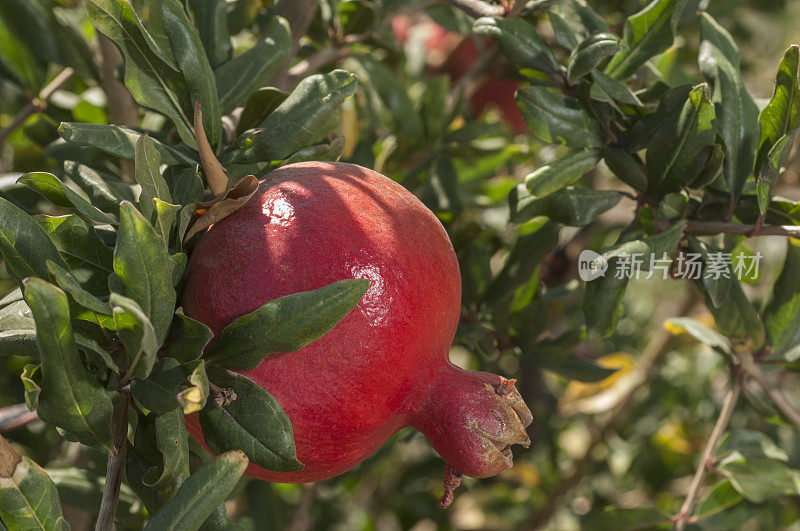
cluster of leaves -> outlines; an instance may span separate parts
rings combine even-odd
[[[400,45],[391,33],[391,17],[410,8],[399,1],[340,0],[321,2],[297,55],[311,64],[332,48],[347,51],[298,81],[282,71],[294,48],[289,24],[256,0],[91,0],[76,9],[55,6],[48,0],[4,0],[0,7],[0,89],[17,101],[41,92],[56,66],[74,69],[69,98],[56,98],[14,135],[14,170],[40,170],[0,184],[0,249],[11,284],[0,304],[0,354],[19,357],[25,403],[65,438],[126,460],[118,520],[139,528],[148,514],[150,528],[231,526],[223,505],[249,461],[271,470],[298,470],[289,421],[272,396],[229,370],[256,367],[267,352],[291,352],[326,333],[357,304],[367,287],[364,281],[344,282],[271,302],[229,325],[201,360],[212,331],[180,310],[182,277],[194,235],[247,200],[254,191],[245,176],[261,176],[281,164],[305,160],[345,160],[380,170],[412,190],[443,220],[460,260],[464,305],[456,342],[476,354],[469,364],[519,377],[524,398],[534,405],[537,454],[515,465],[529,494],[523,500],[500,482],[492,506],[516,527],[529,517],[519,506],[544,506],[548,493],[524,474],[534,463],[547,486],[558,490],[560,437],[570,424],[550,413],[554,399],[540,384],[544,374],[603,388],[621,374],[579,352],[642,347],[650,324],[623,301],[643,288],[613,274],[581,284],[563,266],[569,245],[594,246],[612,266],[631,253],[674,256],[683,250],[701,254],[706,264],[716,252],[753,255],[745,236],[706,229],[707,239],[691,234],[705,223],[758,227],[800,224],[798,203],[772,194],[787,165],[800,116],[797,45],[785,51],[772,97],[760,111],[741,79],[739,50],[729,32],[691,0],[653,0],[646,7],[598,3],[596,10],[580,0],[532,2],[506,16],[476,18],[448,4],[412,5],[450,32],[486,45],[504,75],[519,84],[515,102],[533,135],[513,136],[494,114],[470,115],[469,80],[455,82],[415,59],[426,52],[419,39]],[[695,281],[716,329],[690,319],[672,320],[669,326],[710,347],[734,368],[741,353],[795,371],[800,317],[800,247],[790,240],[781,272],[758,307],[735,276],[708,276]],[[729,527],[751,517],[786,526],[800,517],[784,498],[798,495],[797,463],[762,430],[730,430],[713,457],[722,479],[698,501],[693,526],[706,529]],[[0,442],[0,462],[15,462],[16,474],[0,468],[0,518],[11,528],[39,517],[47,528],[65,526],[52,480],[67,503],[104,482],[84,471],[44,470]],[[111,110],[91,91],[106,82],[92,53],[94,29],[112,39],[124,58],[118,75],[142,109],[142,128],[108,125]],[[371,481],[406,487],[431,478],[429,462],[397,455],[389,444],[364,467],[340,479],[335,492]],[[669,403],[698,414],[708,382],[675,380],[673,386],[659,385],[630,422],[630,440],[648,447],[653,409]],[[593,529],[667,527],[681,500],[670,499],[653,508],[594,510],[582,524]],[[424,518],[447,518],[424,509],[438,493],[426,484],[411,495],[381,498],[405,528]],[[200,157],[207,139],[231,178],[223,201],[205,189]],[[635,471],[657,489],[693,463],[642,464]],[[183,415],[197,412],[214,459],[187,436]],[[682,48],[698,49],[677,83],[664,64]],[[334,495],[314,508],[321,520],[343,516]],[[752,416],[786,424],[770,404],[754,400]],[[601,215],[627,207],[625,225],[609,227]],[[195,101],[202,101],[204,138],[198,139],[192,118]],[[635,317],[642,330],[631,343],[619,330]],[[246,497],[278,499],[268,486],[252,486]],[[108,427],[127,422],[130,405],[131,442]],[[594,497],[599,507],[616,503],[601,485]],[[226,404],[223,389],[232,389],[238,398]],[[413,435],[402,433],[400,446],[414,444]],[[280,508],[265,517],[276,526]],[[602,165],[613,178],[601,184]],[[44,495],[50,504],[27,503]]]

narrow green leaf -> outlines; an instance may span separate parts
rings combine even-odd
[[[23,384],[25,396],[25,401],[26,405],[30,411],[35,411],[38,407],[38,401],[41,391],[41,387],[39,383],[41,379],[41,375],[40,366],[36,364],[26,364],[20,377]]]
[[[163,28],[168,37],[173,55],[188,89],[190,102],[201,101],[203,111],[203,125],[211,145],[215,146],[220,140],[222,131],[221,112],[213,70],[206,56],[200,36],[190,20],[182,2],[178,0],[161,0],[160,5]],[[192,147],[196,147],[193,143],[183,140]]]
[[[781,461],[770,459],[761,459],[752,459],[724,462],[718,467],[721,473],[728,478],[735,489],[745,498],[754,503],[763,503],[768,500],[782,495],[800,495],[800,471],[790,468]]]
[[[534,25],[521,18],[498,18],[482,17],[474,21],[472,30],[475,34],[494,37],[504,55],[519,67],[530,68],[547,72],[561,72],[562,67],[555,58],[551,49],[538,34]]]
[[[153,199],[154,207],[152,215],[152,223],[159,237],[163,240],[165,246],[168,250],[172,229],[176,221],[176,217],[182,206],[164,202],[157,198]]]
[[[542,166],[525,177],[525,184],[531,194],[539,197],[543,197],[559,190],[565,186],[572,184],[596,166],[600,159],[600,153],[595,150],[583,150],[573,152],[549,164]]]
[[[621,50],[622,46],[620,39],[616,35],[609,33],[599,33],[590,36],[583,40],[572,52],[569,58],[567,70],[567,76],[570,83],[573,84],[579,79],[592,71],[605,59],[617,53]]]
[[[767,213],[774,186],[778,179],[782,176],[786,169],[794,141],[795,134],[792,132],[780,138],[769,152],[762,166],[759,170],[756,186],[756,193],[758,201],[759,211],[762,215]]]
[[[294,352],[325,335],[357,306],[369,287],[368,279],[349,279],[336,282],[315,290],[297,293],[273,300],[254,311],[238,318],[224,328],[219,338],[206,353],[205,360],[209,363],[217,364],[233,369],[251,369],[257,367],[268,354]]]
[[[216,454],[235,449],[243,450],[252,463],[268,470],[289,471],[302,469],[302,465],[296,458],[291,423],[275,398],[253,381],[246,377],[217,367],[209,366],[208,373],[211,381],[222,389],[232,389],[237,398],[228,404],[219,405],[213,402],[208,403],[199,416],[206,444]]]
[[[215,69],[214,74],[219,95],[220,107],[223,113],[227,113],[246,101],[250,102],[248,97],[261,87],[267,84],[274,74],[287,60],[292,44],[290,31],[287,20],[276,16],[270,22],[262,38],[252,47],[244,53],[225,63]],[[256,127],[265,117],[248,127]]]
[[[152,517],[144,529],[151,531],[175,531],[185,529],[198,529],[209,514],[227,497],[242,475],[248,464],[248,460],[243,452],[237,450],[226,453],[207,463],[185,481],[174,497],[164,505],[162,509]]]
[[[8,356],[12,355],[21,356],[29,356],[38,359],[39,355],[35,342],[36,338],[35,330],[29,329],[5,329],[0,332],[0,356]]]
[[[71,161],[65,161],[64,166],[65,173],[88,195],[92,204],[96,205],[101,210],[118,214],[120,201],[134,201],[135,197],[132,184],[120,181],[111,175],[104,174],[84,165]]]
[[[40,279],[28,277],[24,284],[25,300],[32,311],[36,321],[37,343],[41,357],[42,378],[38,412],[42,419],[68,431],[84,444],[104,446],[109,451],[113,448],[110,429],[113,396],[97,384],[83,366],[73,335],[66,294],[58,288]]]
[[[182,105],[187,91],[183,76],[176,68],[177,64],[170,54],[160,49],[126,0],[90,0],[87,4],[87,11],[90,19],[95,28],[110,38],[120,50],[124,59],[124,75],[125,83],[135,100],[141,105],[162,113],[173,121],[183,142],[193,148],[196,147],[190,115]]]
[[[335,70],[329,73],[313,75],[302,80],[294,90],[256,129],[244,133],[234,143],[234,149],[228,156],[231,160],[226,162],[240,163],[279,160],[318,140],[327,132],[324,128],[343,101],[354,94],[358,84],[356,77],[352,74],[343,70]]]
[[[213,334],[210,328],[200,322],[185,315],[182,308],[178,308],[167,338],[164,343],[162,355],[172,357],[182,362],[198,359],[203,353],[204,349],[211,339]]]
[[[170,190],[159,169],[161,159],[153,141],[146,135],[142,135],[135,143],[135,177],[137,182],[141,187],[141,193],[139,197],[139,205],[144,218],[151,219],[154,207],[152,199],[157,198],[168,203],[172,201]]]
[[[642,164],[635,159],[634,156],[624,149],[619,147],[607,147],[602,150],[602,155],[605,162],[608,167],[614,174],[620,180],[640,192],[646,191],[647,186],[647,179],[642,168]]]
[[[682,187],[693,181],[700,172],[711,154],[710,147],[715,141],[717,133],[714,122],[716,117],[714,106],[711,102],[707,84],[702,84],[693,88],[679,113],[672,116],[666,124],[657,130],[648,143],[646,164],[648,179],[648,193],[659,196],[671,192],[679,191]]]
[[[152,324],[156,334],[156,341],[159,345],[165,337],[174,313],[176,294],[172,281],[173,264],[161,238],[143,216],[130,203],[124,202],[120,210],[120,224],[114,256],[114,271],[124,287],[124,295],[136,301]]]
[[[0,67],[7,76],[28,92],[36,95],[43,87],[47,79],[47,63],[32,54],[30,50],[11,33],[8,27],[0,16]]]
[[[282,91],[273,87],[263,87],[252,93],[248,96],[237,128],[237,133],[241,134],[246,131],[257,127],[288,97],[288,93]]]
[[[138,378],[146,378],[150,373],[155,362],[158,344],[154,328],[147,316],[134,300],[112,292],[110,296],[110,303],[113,310],[113,315],[116,331],[125,348],[129,364],[128,373]]]
[[[189,455],[187,434],[183,412],[178,407],[168,412],[157,415],[154,422],[157,448],[163,457],[160,476],[149,482],[149,474],[145,474],[143,481],[144,485],[155,489],[160,492],[163,499],[171,499],[189,476]]]
[[[756,458],[766,458],[779,460],[785,462],[789,462],[789,457],[784,450],[779,447],[765,434],[758,431],[746,429],[738,429],[726,433],[719,445],[715,454],[717,459],[727,459],[736,453],[735,457]]]
[[[25,184],[56,205],[76,209],[79,215],[91,222],[116,226],[118,223],[80,195],[62,182],[52,174],[44,172],[35,172],[26,174],[17,181]]]
[[[135,145],[142,133],[133,129],[121,126],[73,122],[62,122],[58,129],[59,135],[68,142],[82,146],[96,148],[113,156],[132,161],[135,157]],[[156,140],[152,139],[160,155],[164,164],[170,165],[183,164],[196,165],[199,161],[195,152],[166,145]]]
[[[189,6],[193,14],[206,55],[212,68],[215,68],[228,60],[232,52],[232,46],[227,21],[227,2],[223,0],[189,0]]]
[[[556,373],[570,379],[587,382],[596,382],[604,379],[615,373],[617,369],[611,369],[603,367],[589,360],[580,357],[572,353],[573,348],[581,341],[580,331],[576,330],[553,339],[546,339],[533,343],[530,347],[530,351],[522,353],[533,365]]]
[[[9,529],[35,529],[65,531],[71,528],[63,517],[56,486],[44,470],[31,459],[17,453],[5,439],[0,436],[0,518]]]
[[[518,90],[516,96],[516,100],[525,121],[535,135],[547,143],[565,144],[573,148],[589,148],[598,147],[603,144],[602,135],[599,124],[581,107],[577,100],[559,95],[545,87],[532,85]]]
[[[776,355],[781,355],[796,345],[800,342],[800,240],[789,238],[787,244],[786,257],[780,274],[772,287],[771,292],[763,309],[762,314],[772,350]]]
[[[707,13],[702,12],[700,16],[701,42],[698,61],[704,76],[712,87],[712,100],[715,106],[719,133],[725,143],[726,153],[723,169],[725,179],[734,198],[738,200],[745,182],[752,173],[758,141],[758,108],[744,85],[739,66],[739,51],[731,35]]]
[[[607,102],[611,104],[617,109],[619,109],[615,102],[631,106],[642,106],[642,102],[625,83],[609,76],[599,70],[595,70],[590,74],[593,82],[590,88],[590,96],[594,99]]]
[[[36,223],[43,228],[58,250],[65,256],[69,256],[108,272],[112,271],[113,253],[100,239],[94,227],[76,215],[71,214],[64,216],[52,216],[40,215],[35,218]]]
[[[194,165],[187,168],[168,168],[164,173],[164,178],[168,185],[173,202],[180,205],[193,205],[203,199],[204,189],[204,184],[198,172],[198,166]]]
[[[698,503],[693,514],[700,520],[708,518],[727,510],[743,501],[742,497],[727,479],[716,484]]]
[[[186,384],[187,378],[184,370],[178,361],[170,357],[162,356],[153,366],[149,375],[145,378],[131,380],[131,390],[133,395],[139,403],[147,409],[157,414],[165,413],[179,408],[177,395],[182,385]]]
[[[800,126],[800,45],[792,45],[786,51],[779,66],[776,79],[776,85],[772,97],[767,105],[760,113],[758,119],[761,130],[755,167],[756,171],[760,171],[768,154],[779,139]]]
[[[60,288],[70,295],[80,305],[88,309],[101,314],[110,315],[112,314],[110,306],[82,288],[76,279],[70,272],[52,261],[48,260],[47,267],[56,283]]]
[[[67,265],[46,233],[31,217],[18,207],[4,198],[0,197],[0,252],[5,261],[5,266],[10,276],[20,284],[25,277],[36,276],[48,279],[47,260],[51,260],[63,267]]]
[[[511,206],[511,222],[520,223],[538,216],[547,216],[551,221],[570,226],[579,226],[588,224],[599,215],[615,206],[623,196],[619,192],[607,190],[596,190],[588,188],[570,186],[556,191],[544,197],[517,195]]]
[[[626,19],[623,35],[623,48],[611,59],[604,72],[617,79],[625,79],[635,74],[644,63],[654,56],[666,50],[673,44],[675,33],[675,27],[670,23],[676,13],[680,15],[687,2],[683,0],[653,0],[644,8]]]
[[[583,40],[593,34],[609,31],[609,26],[599,14],[584,0],[562,0],[550,8],[548,16],[558,43],[568,49],[573,49]]]
[[[731,342],[728,339],[711,328],[701,323],[695,319],[686,317],[669,318],[665,323],[665,325],[671,333],[685,332],[702,343],[723,353],[732,354]]]

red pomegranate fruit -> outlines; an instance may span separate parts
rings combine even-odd
[[[416,197],[394,181],[374,171],[351,164],[308,162],[288,165],[270,173],[246,206],[211,227],[195,247],[188,265],[183,304],[186,314],[208,325],[217,337],[228,323],[278,297],[315,289],[346,278],[369,278],[370,286],[359,305],[327,334],[297,352],[270,355],[254,370],[239,371],[276,397],[291,421],[298,459],[305,467],[297,472],[274,472],[250,464],[246,473],[252,477],[279,482],[312,482],[342,474],[369,456],[395,432],[406,425],[420,429],[447,463],[446,482],[452,489],[461,473],[475,477],[490,477],[513,465],[510,444],[530,445],[525,429],[533,418],[510,380],[490,373],[465,371],[449,362],[448,353],[459,320],[461,287],[455,252],[441,223]],[[189,431],[201,444],[204,439],[196,417],[186,417]]]

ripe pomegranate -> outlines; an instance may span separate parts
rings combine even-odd
[[[253,477],[275,482],[311,482],[340,475],[368,457],[397,430],[407,425],[421,430],[448,464],[445,480],[451,491],[461,473],[476,477],[492,476],[513,465],[510,444],[530,445],[525,429],[533,418],[510,380],[490,373],[465,371],[449,362],[448,352],[460,315],[460,274],[454,250],[440,222],[415,196],[384,175],[352,164],[307,162],[285,166],[270,173],[246,206],[211,227],[192,252],[183,299],[185,313],[209,326],[217,338],[227,324],[273,299],[350,278],[368,278],[371,285],[358,306],[326,335],[295,353],[269,355],[255,370],[240,371],[275,396],[291,420],[298,457],[305,467],[297,472],[272,472],[251,464],[246,473]],[[204,441],[197,418],[186,418],[190,433],[200,442]]]

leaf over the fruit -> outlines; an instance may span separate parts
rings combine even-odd
[[[199,414],[199,418],[206,444],[216,454],[235,449],[240,449],[247,455],[251,462],[267,470],[282,471],[292,471],[301,470],[304,466],[297,460],[293,437],[291,423],[276,399],[255,382],[246,377],[218,367],[210,366],[207,371],[211,381],[220,388],[233,390],[236,398],[228,403],[217,404],[210,400]]]
[[[238,318],[224,328],[219,338],[206,353],[205,361],[233,369],[251,369],[257,367],[268,354],[293,352],[320,338],[331,330],[358,305],[370,285],[368,279],[349,279],[336,282],[315,290],[292,294],[271,301],[254,311]]]

